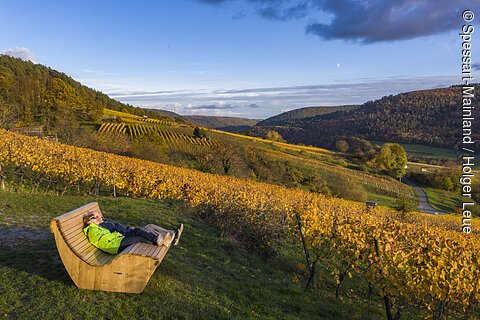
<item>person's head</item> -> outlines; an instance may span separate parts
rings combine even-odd
[[[98,224],[99,224],[96,215],[92,212],[88,212],[83,215],[83,221],[84,227],[85,227],[93,223]]]
[[[103,217],[101,213],[97,211],[94,211],[93,214],[95,217],[98,223],[99,224],[103,222],[104,222],[104,221]]]

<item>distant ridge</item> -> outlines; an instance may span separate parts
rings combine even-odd
[[[207,116],[201,115],[184,115],[183,118],[187,120],[187,122],[204,127],[217,129],[219,130],[237,133],[244,131],[249,129],[258,123],[262,119],[251,119],[236,117]]]
[[[249,131],[253,134],[261,135],[270,130],[275,130],[290,143],[300,143],[325,148],[334,148],[338,139],[348,139],[355,137],[372,140],[392,141],[402,143],[415,143],[454,149],[461,149],[462,139],[462,87],[458,86],[451,87],[416,91],[387,96],[377,100],[367,102],[360,106],[350,106],[349,110],[320,114],[308,117],[301,114],[323,113],[324,109],[304,108],[287,112],[260,122]],[[472,105],[478,107],[472,111],[475,119],[479,119],[479,94],[472,101]],[[480,137],[478,121],[473,123],[472,134],[474,140],[479,141]],[[475,92],[480,93],[480,84],[475,84]],[[474,149],[479,150],[478,143]]]
[[[296,120],[318,116],[335,112],[340,111],[349,111],[361,107],[358,105],[345,105],[343,106],[317,106],[305,107],[288,111],[272,117],[266,119],[262,121],[257,124],[259,126],[281,126],[290,125],[294,124]]]
[[[160,116],[173,118],[180,117],[184,117],[174,112],[160,109],[145,108],[145,110],[159,114]]]

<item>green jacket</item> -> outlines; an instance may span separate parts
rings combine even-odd
[[[83,231],[92,245],[105,252],[112,254],[117,254],[120,244],[124,237],[120,233],[116,232],[111,232],[107,229],[101,227],[93,223],[92,223],[83,229]]]

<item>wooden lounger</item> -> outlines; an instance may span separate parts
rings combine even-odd
[[[54,235],[58,251],[66,270],[77,287],[83,289],[131,293],[141,293],[155,270],[166,254],[170,246],[160,246],[144,243],[139,243],[132,245],[117,255],[113,255],[103,252],[92,245],[84,234],[82,216],[87,212],[101,212],[97,202],[93,202],[53,219],[50,225],[51,231]]]

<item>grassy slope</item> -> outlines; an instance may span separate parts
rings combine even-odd
[[[294,145],[289,143],[275,142],[259,138],[212,129],[208,134],[213,140],[227,146],[247,146],[253,148],[258,153],[270,159],[278,161],[288,160],[298,168],[302,168],[302,171],[307,171],[307,168],[316,170],[331,183],[335,183],[337,175],[345,175],[349,180],[352,176],[357,176],[361,181],[365,175],[369,178],[371,183],[375,182],[380,187],[367,190],[370,198],[374,198],[378,201],[380,205],[389,205],[395,201],[395,197],[386,195],[380,188],[395,190],[401,185],[391,179],[378,178],[378,176],[339,166],[338,162],[342,160],[349,162],[341,153],[315,147]],[[137,116],[106,109],[104,114],[120,116],[126,121],[136,121],[142,124],[142,118]],[[181,132],[190,136],[193,132],[193,128],[186,127],[175,125],[171,126],[159,125],[163,130]],[[188,166],[186,162],[180,165]]]
[[[366,285],[357,283],[354,279],[346,282],[342,290],[347,298],[335,301],[333,283],[325,281],[317,293],[304,293],[302,288],[304,281],[300,260],[279,257],[266,260],[247,252],[233,240],[217,238],[215,228],[193,219],[176,206],[171,207],[152,200],[104,197],[96,198],[76,196],[61,196],[0,191],[0,299],[0,314],[8,318],[57,319],[61,314],[64,319],[122,319],[143,317],[153,319],[384,319],[383,310],[377,300],[369,307],[366,298]],[[98,201],[106,217],[128,225],[138,225],[153,223],[172,228],[182,221],[187,226],[179,246],[172,248],[153,276],[142,294],[136,295],[78,290],[71,281],[58,257],[53,238],[48,229],[51,218],[92,201]],[[288,256],[296,256],[291,251]]]
[[[429,188],[423,188],[427,196],[429,204],[434,208],[441,211],[450,213],[451,212],[456,212],[461,206],[462,201],[467,202],[472,202],[472,200],[468,198],[464,197],[458,192],[453,192],[444,190]],[[476,216],[480,216],[480,209],[476,206],[470,209]]]
[[[454,160],[458,158],[454,150],[446,148],[435,147],[427,145],[418,144],[398,143],[403,147],[406,152],[408,156],[427,157],[431,157],[441,159],[449,159]],[[373,145],[377,144],[382,145],[388,142],[377,140],[370,140]]]
[[[348,177],[351,175],[367,175],[377,182],[379,186],[385,185],[385,180],[390,183],[397,184],[396,180],[386,177],[380,178],[376,175],[343,167],[338,165],[340,159],[345,160],[348,164],[349,160],[340,153],[320,148],[305,146],[301,146],[290,144],[270,141],[256,137],[252,137],[238,134],[224,132],[216,130],[212,130],[212,136],[217,139],[237,145],[243,144],[254,148],[263,154],[273,159],[280,160],[288,160],[300,167],[307,167],[315,169],[322,173],[321,175],[326,177],[338,174],[344,174]],[[368,190],[368,197],[379,202],[379,205],[389,206],[397,199],[386,195],[379,190]],[[328,180],[335,180],[331,176]],[[390,184],[387,188],[391,188]]]

